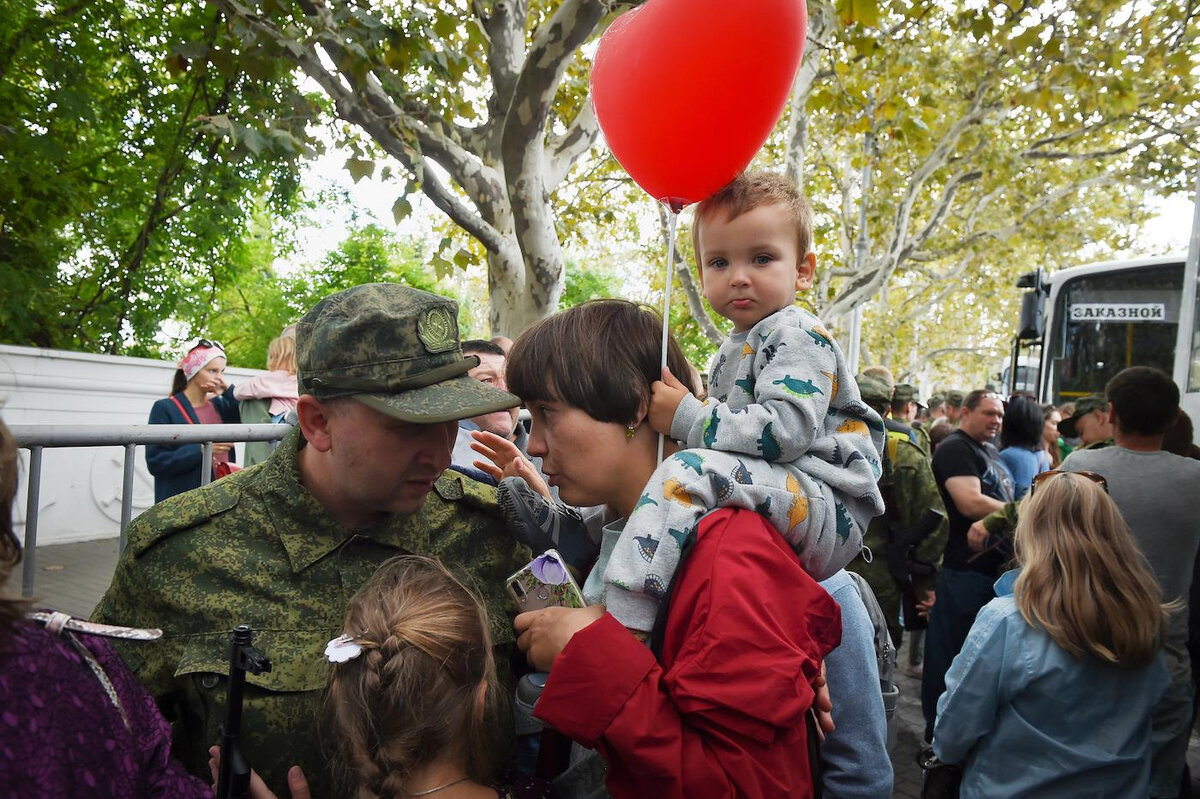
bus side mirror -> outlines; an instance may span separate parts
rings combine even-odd
[[[1040,291],[1036,289],[1026,292],[1022,295],[1017,336],[1019,340],[1041,339],[1044,331],[1043,305],[1045,301],[1045,295]]]

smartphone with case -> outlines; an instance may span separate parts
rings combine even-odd
[[[562,556],[557,550],[549,549],[507,579],[506,586],[521,612],[536,610],[552,606],[582,608],[586,606],[581,590],[571,575]]]

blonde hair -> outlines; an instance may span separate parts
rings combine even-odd
[[[1147,567],[1117,507],[1097,482],[1065,471],[1040,483],[1022,502],[1015,538],[1015,556],[1023,569],[1015,584],[1015,601],[1020,614],[1029,624],[1045,631],[1055,643],[1078,658],[1085,652],[1104,662],[1129,670],[1149,664],[1160,648],[1170,606],[1163,606],[1161,588]]]
[[[692,241],[697,267],[702,269],[703,263],[699,243],[700,230],[703,222],[718,210],[725,210],[730,221],[758,207],[768,205],[782,205],[787,211],[794,226],[799,255],[803,257],[812,251],[813,221],[811,206],[802,191],[783,175],[764,171],[748,171],[740,175],[697,206],[692,227]]]
[[[417,770],[446,757],[462,757],[469,775],[478,782],[491,776],[490,740],[486,720],[493,715],[485,705],[497,701],[496,678],[485,612],[476,597],[435,559],[403,555],[385,562],[350,600],[343,629],[365,650],[356,658],[334,665],[326,704],[326,719],[332,726],[342,763],[349,768],[360,799],[404,796],[406,784]]]
[[[293,375],[297,373],[296,352],[296,340],[294,332],[290,335],[285,333],[271,341],[268,347],[267,360],[267,366],[269,371],[284,371]]]

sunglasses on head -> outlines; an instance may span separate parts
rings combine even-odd
[[[1101,475],[1097,473],[1088,471],[1069,471],[1060,469],[1056,469],[1037,474],[1034,477],[1031,484],[1029,493],[1032,494],[1038,485],[1056,476],[1063,474],[1074,474],[1088,479],[1097,484],[1107,493],[1108,487],[1106,479]]]
[[[224,346],[218,341],[205,339],[201,339],[188,351],[190,352],[200,348],[216,348],[224,352]]]

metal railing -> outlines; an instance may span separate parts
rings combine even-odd
[[[213,442],[233,442],[270,441],[280,439],[292,428],[288,425],[272,424],[143,425],[11,425],[10,429],[19,447],[30,450],[22,578],[22,594],[27,597],[32,595],[34,584],[43,448],[63,447],[122,446],[124,451],[119,550],[123,551],[126,544],[126,529],[132,517],[132,506],[136,448],[140,445],[154,444],[165,445],[199,443],[203,445],[200,472],[202,486],[211,482]]]

